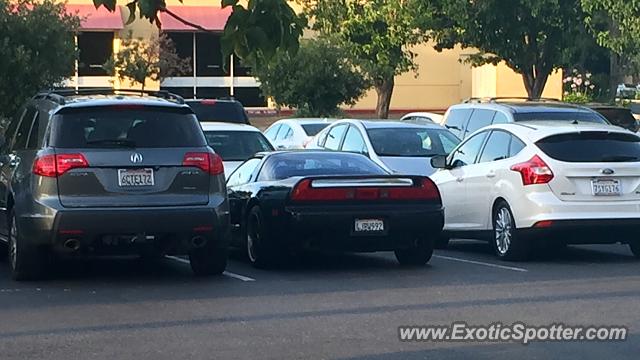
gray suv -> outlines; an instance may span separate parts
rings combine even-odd
[[[477,130],[493,124],[530,121],[563,121],[592,122],[609,124],[607,120],[595,111],[586,107],[564,103],[557,100],[547,100],[543,99],[535,100],[524,98],[472,98],[461,104],[451,106],[447,111],[443,120],[443,125],[462,140]]]
[[[164,92],[146,93],[120,91],[88,90],[83,92],[48,92],[39,94],[29,101],[9,125],[1,139],[0,158],[0,236],[6,244],[12,276],[16,281],[41,278],[52,259],[67,256],[139,254],[143,256],[189,255],[192,270],[198,275],[222,274],[226,266],[230,232],[229,211],[222,160],[208,145],[195,115],[180,97]]]

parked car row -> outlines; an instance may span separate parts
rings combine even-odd
[[[499,257],[506,260],[526,259],[532,247],[542,243],[556,249],[569,243],[628,243],[634,254],[640,257],[640,242],[633,236],[640,227],[640,136],[611,124],[594,110],[544,101],[537,102],[473,101],[451,107],[442,120],[444,126],[412,118],[408,121],[300,119],[278,121],[263,133],[241,121],[206,115],[201,108],[223,105],[224,101],[198,101],[195,108],[176,95],[165,92],[99,91],[46,91],[31,99],[1,137],[0,237],[5,243],[12,275],[17,280],[40,278],[54,258],[94,255],[131,254],[152,258],[167,255],[188,255],[194,273],[207,276],[225,271],[229,246],[243,248],[254,266],[271,267],[301,251],[318,250],[362,252],[393,251],[401,265],[422,265],[430,260],[434,247],[445,247],[452,236],[490,241]],[[235,113],[240,120],[244,111]]]

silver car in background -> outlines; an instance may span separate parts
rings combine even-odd
[[[311,149],[323,149],[358,153],[363,154],[388,171],[395,174],[428,176],[435,172],[430,163],[432,157],[440,155],[448,155],[461,141],[449,131],[441,126],[433,124],[419,124],[403,122],[380,120],[342,120],[336,122],[318,134],[306,148]]]

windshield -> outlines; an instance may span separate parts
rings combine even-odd
[[[517,113],[513,114],[515,121],[576,121],[581,122],[602,123],[607,124],[608,122],[599,114],[592,112],[570,112],[539,112]]]
[[[301,125],[307,136],[314,136],[324,129],[330,124],[328,123],[321,123],[317,124],[309,124]]]
[[[309,153],[301,152],[299,153],[286,153],[273,155],[267,159],[260,175],[260,180],[264,181],[275,180],[280,180],[292,177],[307,176],[336,175],[387,175],[386,171],[364,156],[355,154],[333,152],[321,153]]]
[[[215,152],[221,156],[224,161],[244,161],[250,158],[255,154],[259,152],[272,151],[273,147],[271,145],[262,133],[250,131],[205,131],[205,136],[208,144],[213,148]]]
[[[204,101],[192,101],[187,103],[192,109],[200,122],[218,122],[243,123],[248,123],[248,118],[242,106],[238,102],[223,101],[208,100]]]
[[[134,108],[114,106],[112,107],[99,107],[68,109],[56,115],[53,120],[51,139],[51,146],[62,148],[101,148],[124,147],[153,148],[178,147],[192,147],[207,146],[199,125],[192,113],[184,113],[184,109],[175,109],[155,107]]]
[[[640,161],[640,138],[632,134],[597,132],[585,132],[579,133],[566,134],[551,136],[538,141],[536,144],[543,152],[552,158],[560,161],[571,162],[636,162]]]
[[[370,140],[375,152],[378,156],[397,157],[432,157],[438,155],[447,155],[457,146],[460,141],[455,135],[446,130],[421,128],[380,128],[367,130]]]

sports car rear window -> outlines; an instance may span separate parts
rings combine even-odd
[[[543,152],[552,158],[560,161],[569,162],[635,162],[640,161],[640,138],[633,134],[598,132],[584,132],[580,133],[563,134],[551,136],[538,141],[536,144]]]
[[[364,156],[355,154],[331,152],[323,153],[309,153],[302,152],[298,153],[283,153],[270,156],[266,161],[261,171],[259,178],[260,181],[267,181],[280,180],[295,177],[333,175],[387,175],[386,171]]]
[[[62,148],[100,148],[123,147],[155,148],[172,147],[201,147],[207,144],[197,119],[190,111],[179,108],[111,106],[101,106],[66,110],[54,116],[50,140],[51,146]]]

